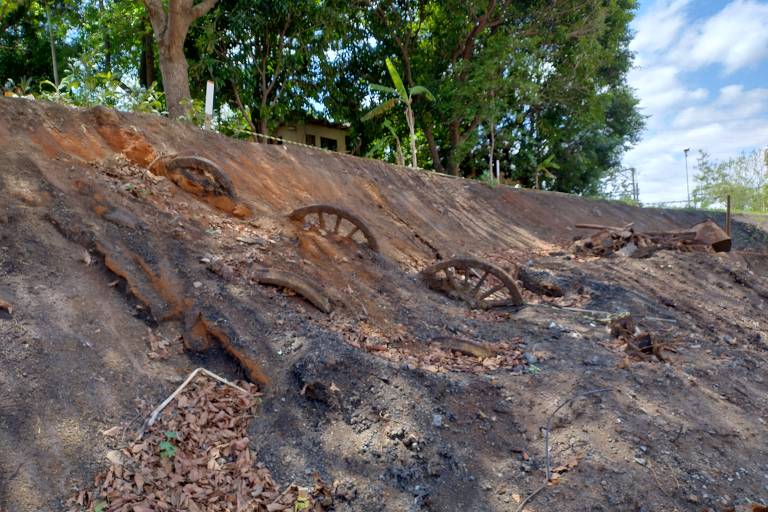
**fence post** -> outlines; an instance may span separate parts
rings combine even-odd
[[[210,130],[212,126],[213,109],[214,97],[214,82],[208,79],[206,89],[205,112],[205,128]]]
[[[730,238],[731,234],[731,196],[729,193],[726,198],[726,218],[725,225],[726,223],[725,229],[726,233]]]

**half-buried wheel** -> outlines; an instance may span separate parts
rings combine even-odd
[[[318,204],[305,207],[296,210],[289,215],[290,220],[301,222],[305,229],[317,230],[324,236],[342,236],[360,242],[365,242],[373,251],[378,252],[379,248],[378,243],[372,232],[358,216],[344,209],[329,205]]]
[[[463,300],[468,303],[471,308],[486,309],[505,306],[518,306],[524,303],[522,296],[512,278],[501,269],[491,264],[470,258],[457,258],[438,262],[424,269],[421,274],[429,287],[435,290],[440,291],[454,298]]]

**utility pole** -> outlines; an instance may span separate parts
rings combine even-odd
[[[208,79],[206,88],[205,111],[205,119],[204,128],[210,130],[212,127],[213,112],[214,98],[214,82]]]
[[[639,202],[639,188],[636,179],[636,168],[632,167],[630,169],[632,177],[632,193],[634,201],[637,203]]]
[[[686,179],[687,199],[687,206],[689,209],[691,205],[690,194],[689,184],[688,171],[688,154],[690,150],[690,148],[686,148],[685,150],[684,148],[685,162]]]

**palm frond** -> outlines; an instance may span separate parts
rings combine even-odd
[[[398,94],[398,92],[394,88],[378,84],[370,84],[370,86],[369,86],[372,90],[384,93],[391,94]]]
[[[406,89],[400,76],[391,60],[387,57],[386,62],[387,67],[398,94],[403,102],[408,102],[408,94]]]
[[[417,95],[423,95],[430,101],[435,101],[435,98],[431,92],[424,86],[417,85],[409,88],[409,93],[411,97]]]
[[[393,98],[376,107],[370,111],[361,118],[362,121],[367,121],[374,118],[379,116],[385,113],[391,109],[396,105],[399,100],[397,98]]]

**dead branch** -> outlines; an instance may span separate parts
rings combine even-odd
[[[551,458],[549,448],[549,436],[552,421],[557,412],[563,407],[571,403],[580,398],[595,394],[613,391],[612,388],[602,388],[579,393],[558,405],[548,418],[545,430],[545,481],[536,489],[532,493],[528,495],[518,507],[515,512],[521,512],[527,503],[548,485],[551,480]]]
[[[164,401],[154,410],[145,422],[138,434],[137,441],[141,439],[148,428],[152,426],[161,412],[174,398],[180,394],[183,390],[199,373],[203,373],[220,382],[244,393],[249,394],[245,389],[204,368],[201,367],[194,370],[180,386]]]

